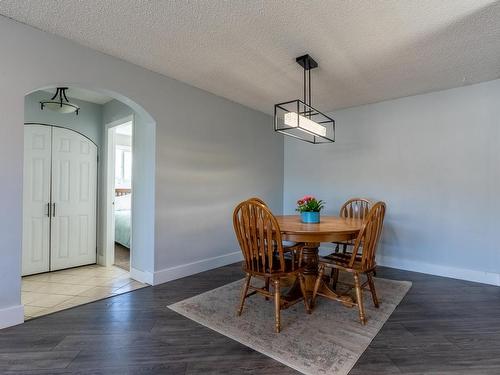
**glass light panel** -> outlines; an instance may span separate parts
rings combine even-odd
[[[49,109],[56,112],[63,113],[72,113],[76,111],[77,107],[70,106],[63,103],[62,105],[58,102],[44,102],[44,106]]]
[[[275,131],[307,142],[316,144],[323,143],[330,143],[335,141],[335,121],[331,118],[312,107],[306,104],[302,100],[298,99],[292,101],[276,104],[274,108],[274,127]]]
[[[294,112],[288,112],[290,113],[285,113],[284,118],[284,123],[288,126],[293,127],[302,128],[311,132],[312,133],[322,136],[326,136],[327,129],[326,128],[307,118]]]

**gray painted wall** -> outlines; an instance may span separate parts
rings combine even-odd
[[[157,169],[156,200],[156,238],[159,243],[168,244],[172,252],[159,248],[156,253],[155,264],[160,267],[168,263],[185,264],[192,261],[192,253],[199,254],[200,260],[217,256],[213,249],[232,249],[236,252],[240,252],[232,228],[232,210],[237,202],[254,195],[258,195],[265,199],[276,213],[282,211],[283,163],[283,137],[272,130],[272,117],[235,104],[228,106],[226,100],[216,96],[207,96],[201,91],[192,93],[191,87],[182,86],[166,105],[172,108],[168,118],[169,130],[157,139],[157,163],[163,166]]]
[[[77,131],[91,139],[98,146],[99,151],[101,147],[102,123],[102,107],[101,105],[70,98],[71,102],[77,104],[81,109],[78,116],[74,114],[63,114],[47,109],[41,110],[40,105],[40,101],[50,99],[52,93],[56,90],[51,88],[50,92],[38,91],[31,93],[25,97],[25,122],[37,122],[60,126]]]
[[[311,193],[327,201],[326,213],[337,214],[342,203],[350,197],[361,196],[387,201],[388,209],[380,254],[382,263],[402,268],[500,284],[500,250],[495,239],[500,227],[500,128],[500,80],[343,110],[333,114],[337,122],[337,143],[315,146],[287,138],[285,144],[284,211],[293,214],[296,199],[305,193]]]
[[[282,210],[283,162],[283,138],[272,131],[271,117],[193,87],[81,46],[74,43],[15,22],[0,16],[0,48],[2,55],[0,66],[0,173],[0,206],[5,214],[0,217],[0,260],[0,324],[14,324],[23,311],[15,307],[20,305],[21,240],[22,230],[22,183],[24,96],[34,90],[57,85],[78,86],[114,96],[137,111],[144,109],[156,122],[156,134],[150,134],[156,145],[154,180],[155,232],[154,241],[155,257],[152,272],[189,264],[198,264],[208,257],[230,261],[235,258],[223,257],[238,250],[231,226],[231,211],[237,201],[251,195],[261,195],[277,213]]]

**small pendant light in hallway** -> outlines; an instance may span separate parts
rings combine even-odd
[[[66,93],[67,87],[58,87],[55,94],[50,100],[42,101],[40,102],[42,111],[45,108],[61,113],[71,113],[75,112],[77,116],[79,113],[80,107],[75,104],[69,102],[68,97],[67,99]]]

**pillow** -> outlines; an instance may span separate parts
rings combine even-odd
[[[116,196],[115,199],[114,203],[115,202],[114,206],[115,211],[118,211],[131,210],[131,194],[126,194],[128,195]]]

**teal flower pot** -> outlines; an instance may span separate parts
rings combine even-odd
[[[319,223],[320,221],[320,212],[302,212],[301,215],[301,221],[304,223]]]

